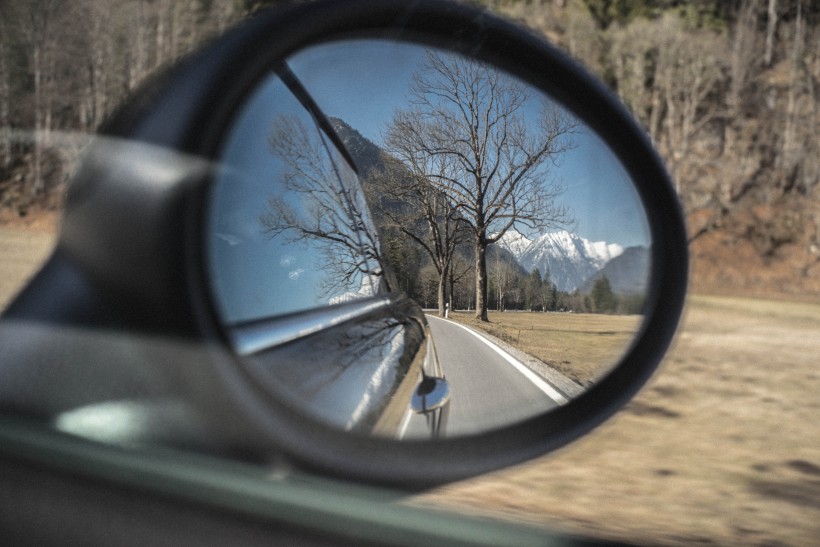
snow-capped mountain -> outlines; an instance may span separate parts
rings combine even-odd
[[[650,253],[648,247],[636,246],[626,248],[623,253],[611,260],[598,272],[579,287],[582,292],[587,292],[593,289],[595,281],[604,276],[609,280],[612,290],[617,293],[628,294],[645,293],[648,285],[650,268]]]
[[[514,230],[510,230],[496,243],[502,248],[510,252],[516,260],[519,260],[522,255],[533,242],[534,241]]]
[[[581,286],[584,282],[598,272],[612,259],[622,254],[624,250],[621,245],[602,242],[593,242],[567,231],[550,232],[532,240],[515,231],[508,231],[496,244],[512,253],[523,268],[530,272],[537,267],[542,274],[548,271],[552,282],[562,291],[570,292]]]

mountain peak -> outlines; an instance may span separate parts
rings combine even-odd
[[[595,242],[586,239],[574,233],[564,230],[546,233],[532,240],[515,231],[511,230],[504,234],[497,244],[512,253],[521,266],[530,272],[537,267],[542,273],[549,272],[551,280],[560,290],[570,292],[581,286],[583,282],[599,271],[611,260],[624,252],[624,248],[620,245],[601,241]]]

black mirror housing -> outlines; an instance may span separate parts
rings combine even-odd
[[[174,400],[182,410],[159,419],[169,431],[196,430],[195,438],[177,444],[203,451],[265,462],[284,458],[296,465],[337,476],[413,488],[444,483],[524,461],[560,447],[590,431],[624,405],[651,376],[671,342],[682,311],[687,287],[688,261],[684,217],[667,172],[643,130],[614,95],[565,54],[528,31],[471,6],[427,0],[409,3],[399,0],[321,1],[279,7],[260,13],[152,80],[105,124],[70,189],[63,227],[55,256],[0,321],[0,345],[15,344],[0,374],[0,402],[9,412],[52,418],[73,408],[112,399]],[[339,38],[373,38],[422,44],[462,54],[498,67],[550,95],[597,133],[628,171],[644,209],[652,238],[650,275],[641,329],[615,369],[568,405],[508,427],[471,436],[401,442],[349,433],[321,423],[269,395],[240,363],[219,320],[208,279],[203,238],[207,222],[207,209],[221,146],[231,123],[261,78],[297,51]],[[38,371],[46,374],[56,358],[63,364],[63,385],[25,384]],[[431,392],[443,406],[443,380],[431,378]]]

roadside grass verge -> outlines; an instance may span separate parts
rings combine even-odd
[[[603,375],[617,362],[634,337],[641,323],[642,316],[619,316],[615,315],[525,312],[489,312],[490,323],[476,321],[472,312],[456,312],[449,314],[451,319],[483,331],[542,361],[569,378],[584,386],[588,386]]]

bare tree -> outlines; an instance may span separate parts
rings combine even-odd
[[[619,26],[610,28],[608,32],[611,45],[609,52],[613,71],[617,84],[619,94],[625,103],[640,120],[649,133],[652,140],[657,145],[661,142],[660,125],[664,111],[659,86],[649,84],[655,81],[660,36],[659,23],[645,19],[639,19],[626,27]]]
[[[459,253],[454,256],[448,283],[450,289],[449,293],[451,298],[450,306],[451,310],[459,309],[470,310],[474,309],[475,285],[474,264],[474,260]]]
[[[729,155],[734,154],[742,122],[744,105],[750,81],[758,68],[757,33],[756,0],[743,0],[738,11],[737,21],[733,25],[729,55],[729,84],[726,98],[727,110],[726,117],[727,121],[725,151]],[[769,46],[767,41],[767,56]]]
[[[771,66],[773,59],[774,45],[778,19],[778,13],[777,0],[768,0],[767,15],[767,25],[765,46],[764,61],[765,66]]]
[[[805,31],[802,10],[802,2],[798,0],[797,5],[797,12],[794,25],[794,35],[790,59],[789,82],[785,115],[785,123],[782,134],[782,142],[778,156],[777,167],[787,172],[792,172],[798,169],[798,165],[804,158],[807,149],[816,139],[801,139],[797,137],[799,124],[798,115],[798,97],[803,74],[804,54],[805,49],[804,42],[804,35]]]
[[[420,298],[422,307],[427,308],[437,290],[438,285],[440,278],[439,274],[433,264],[427,263],[421,270],[419,274],[420,282]]]
[[[28,198],[32,201],[44,191],[43,165],[44,153],[51,128],[52,116],[52,92],[56,65],[54,57],[57,51],[55,20],[58,15],[59,5],[55,0],[29,0],[15,3],[12,9],[17,10],[13,15],[22,44],[30,52],[29,69],[33,84],[33,152],[29,159],[31,182],[28,191]]]
[[[124,40],[125,48],[123,52],[124,67],[126,82],[126,88],[130,91],[136,88],[144,79],[152,67],[150,60],[151,56],[151,4],[146,0],[135,0],[122,6],[122,14],[125,19],[133,23],[124,28]]]
[[[422,247],[431,259],[438,275],[437,304],[439,316],[445,316],[445,307],[449,300],[448,280],[457,246],[467,240],[469,235],[458,204],[453,200],[452,192],[446,192],[427,178],[429,173],[437,173],[439,183],[447,184],[453,178],[448,173],[453,167],[446,156],[419,153],[412,130],[406,131],[415,122],[407,112],[397,112],[387,134],[386,143],[387,149],[393,156],[401,161],[401,165],[388,164],[388,169],[373,178],[375,190],[389,201],[374,199],[370,202],[385,204],[379,208],[382,216],[388,220],[390,225],[398,229]]]
[[[474,242],[476,286],[476,318],[487,322],[487,279],[486,248],[514,227],[524,232],[560,225],[570,221],[569,211],[556,203],[564,188],[550,176],[549,167],[574,145],[570,138],[576,126],[576,121],[540,97],[533,98],[523,85],[488,65],[461,57],[440,54],[430,51],[415,76],[411,91],[411,107],[396,114],[388,132],[391,139],[403,142],[415,157],[431,158],[417,163],[434,168],[424,173],[425,179],[458,209],[459,215],[467,224]]]
[[[12,155],[12,145],[10,115],[11,91],[11,80],[10,69],[8,58],[10,48],[7,38],[7,20],[4,12],[0,9],[0,174],[11,165]]]
[[[281,181],[283,192],[268,199],[268,210],[258,218],[265,232],[272,238],[283,235],[293,241],[314,245],[322,254],[322,267],[328,271],[325,281],[326,294],[340,290],[365,290],[371,294],[380,288],[381,283],[388,282],[382,260],[377,232],[370,218],[363,191],[354,172],[345,169],[342,158],[332,156],[324,136],[313,126],[294,116],[279,115],[274,121],[268,140],[271,149],[285,167]]]
[[[724,75],[725,43],[721,36],[708,30],[699,32],[695,41],[683,31],[681,20],[669,13],[660,20],[662,36],[659,49],[656,83],[664,100],[665,116],[664,114],[667,160],[674,179],[678,183],[678,170],[682,162],[688,158],[691,144],[703,127],[717,118],[721,113],[720,103],[711,99]]]
[[[505,311],[505,304],[508,290],[515,276],[515,271],[508,255],[497,251],[489,269],[489,275],[491,276],[496,293],[496,309],[499,311]]]
[[[456,286],[464,280],[467,285],[475,286],[474,279],[470,281],[469,277],[474,271],[473,261],[468,260],[461,253],[456,253],[451,262],[451,266],[448,273],[448,285],[449,289],[448,293],[450,310],[454,310],[456,305],[455,298]]]
[[[94,131],[101,123],[119,99],[116,91],[122,92],[123,86],[115,85],[114,80],[119,76],[115,56],[116,43],[121,29],[119,10],[122,2],[110,2],[104,5],[95,0],[77,0],[72,4],[66,4],[65,11],[76,20],[84,21],[89,31],[80,35],[81,43],[73,55],[77,65],[76,72],[78,92],[78,113],[80,130]]]

